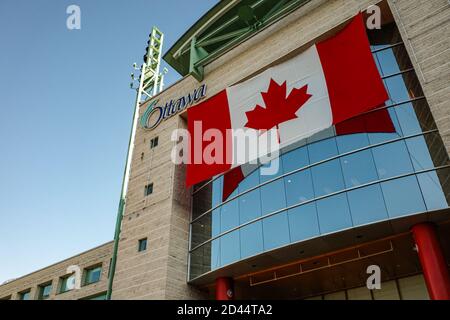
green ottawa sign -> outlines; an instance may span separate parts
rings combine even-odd
[[[158,105],[159,101],[158,99],[154,100],[150,102],[146,110],[140,119],[140,124],[142,128],[149,130],[156,128],[162,121],[166,120],[176,114],[201,100],[206,96],[207,87],[205,83],[203,85],[188,94],[177,99],[173,99],[163,105]]]

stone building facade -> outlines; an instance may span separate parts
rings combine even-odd
[[[205,276],[194,279],[189,278],[190,262],[191,213],[193,204],[192,191],[185,188],[185,167],[174,165],[171,160],[171,152],[176,143],[171,138],[173,131],[180,128],[186,128],[186,111],[162,121],[154,130],[137,129],[125,212],[122,220],[116,267],[112,289],[112,299],[211,299],[216,291],[216,279],[226,277],[238,280],[303,258],[294,254],[279,260],[273,259],[265,265],[259,265],[252,273],[242,266],[220,268],[206,272]],[[389,0],[385,1],[369,0],[307,0],[295,10],[241,42],[234,45],[204,66],[202,82],[191,74],[186,74],[178,81],[153,98],[162,102],[177,98],[193,91],[203,84],[207,84],[207,99],[227,87],[245,80],[272,66],[280,63],[299,53],[315,42],[331,35],[356,14],[374,4],[380,5],[383,23],[394,23],[399,32],[400,37],[424,94],[446,153],[441,157],[448,158],[450,151],[450,3],[445,0]],[[101,261],[103,270],[101,281],[91,290],[88,286],[77,292],[58,295],[54,287],[50,298],[76,299],[106,291],[105,280],[112,248],[112,242],[98,248],[4,285],[0,286],[0,297],[17,298],[17,293],[32,287],[32,297],[39,283],[49,280],[56,281],[68,264],[76,263],[85,266]],[[437,223],[447,265],[450,256],[448,235],[445,235],[450,221],[450,209],[441,209]],[[238,289],[242,284],[236,283],[236,298],[256,298],[250,289],[242,287],[243,294],[239,294]],[[416,273],[410,276],[425,289],[419,266]],[[394,232],[388,235],[381,232],[382,237],[373,236],[368,242],[386,239],[402,232]],[[441,183],[448,191],[450,177],[441,175]],[[150,141],[157,136],[159,142],[157,147],[149,148]],[[144,239],[147,245],[146,250],[139,251],[139,244]],[[321,297],[325,294],[313,290],[307,295]],[[143,191],[152,183],[152,192],[149,196]],[[140,106],[140,114],[145,113],[147,103]],[[333,248],[336,252],[353,246],[344,245],[340,248]],[[335,287],[337,293],[351,288]],[[405,233],[414,224],[408,221]],[[231,8],[239,5],[228,1]],[[211,206],[207,196],[205,207]],[[316,256],[322,256],[330,253],[325,251]],[[353,245],[365,245],[360,240]],[[427,144],[432,150],[433,141]]]

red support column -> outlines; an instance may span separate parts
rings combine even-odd
[[[447,265],[436,233],[436,228],[434,224],[430,223],[421,223],[416,225],[412,228],[413,236],[416,243],[419,256],[425,280],[430,297],[433,300],[450,300],[450,278]]]
[[[233,281],[233,279],[228,277],[221,277],[216,279],[216,300],[233,300],[234,296]]]

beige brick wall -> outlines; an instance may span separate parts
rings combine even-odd
[[[390,0],[389,3],[403,39],[416,71],[441,136],[448,153],[450,152],[450,3],[446,0]]]
[[[49,300],[75,300],[93,296],[106,291],[107,288],[109,265],[112,254],[113,242],[109,242],[105,244],[70,258],[7,283],[0,286],[0,299],[6,298],[10,296],[12,300],[20,299],[19,293],[31,289],[31,299],[38,299],[39,290],[38,286],[45,283],[52,282],[52,291]],[[83,273],[83,279],[85,274],[84,269],[101,264],[102,269],[101,277],[99,282],[83,286],[79,289],[70,291],[63,293],[59,293],[60,279],[68,273],[66,271],[69,266],[75,265],[79,266]]]
[[[179,175],[179,170],[171,163],[170,155],[173,145],[170,138],[173,130],[177,128],[179,119],[175,117],[162,123],[154,130],[150,132],[144,131],[139,127],[136,137],[129,187],[127,195],[127,204],[123,220],[112,299],[158,299],[192,297],[198,297],[195,291],[190,289],[186,284],[188,227],[189,223],[188,204],[181,204],[183,210],[181,215],[177,209],[181,202],[177,202],[173,188],[175,175]],[[138,241],[143,238],[147,238],[148,249],[143,252],[137,252]],[[144,192],[145,184],[154,183],[153,195],[145,197]],[[159,136],[159,144],[156,148],[151,150],[149,146],[151,138]],[[173,282],[181,284],[179,288],[167,289],[173,287]],[[195,80],[191,79],[193,87],[197,85]],[[189,196],[185,195],[184,201],[189,201]],[[185,93],[187,89],[181,88],[180,92]]]

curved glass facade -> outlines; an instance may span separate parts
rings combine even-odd
[[[352,120],[350,127],[362,127],[353,134],[336,127],[314,136],[295,149],[281,154],[279,173],[271,176],[262,175],[260,169],[254,171],[247,176],[227,199],[222,198],[224,180],[222,176],[194,189],[191,229],[190,262],[190,280],[204,273],[275,248],[355,227],[399,217],[448,207],[450,199],[449,184],[450,170],[448,157],[409,59],[394,25],[389,32],[369,34],[373,47],[373,54],[390,97],[385,106],[371,113]],[[387,115],[389,123],[396,130],[374,130]]]

